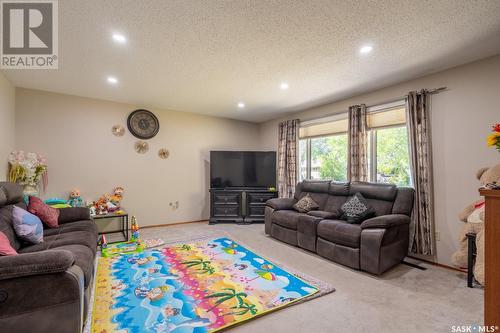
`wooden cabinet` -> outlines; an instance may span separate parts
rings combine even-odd
[[[485,197],[485,275],[484,298],[484,326],[500,326],[500,190],[480,190],[480,194]]]
[[[277,197],[277,192],[259,189],[210,189],[210,224],[219,223],[264,223],[264,218],[265,204],[267,200]]]

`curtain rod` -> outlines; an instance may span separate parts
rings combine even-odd
[[[319,116],[301,119],[298,119],[302,122],[315,120],[345,113],[348,111],[343,111],[341,112],[335,112],[326,114]],[[447,90],[448,88],[445,86],[441,87],[432,89],[421,89],[431,94],[436,94]],[[367,106],[367,108],[373,107],[379,105],[386,104],[394,102],[405,99],[407,95],[401,97],[378,103],[373,105]]]

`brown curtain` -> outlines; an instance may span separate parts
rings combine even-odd
[[[429,255],[430,256],[434,255],[434,235],[433,196],[432,165],[431,143],[429,121],[429,93],[424,90],[419,92],[413,91],[409,93],[406,99],[407,107],[407,122],[410,151],[410,159],[412,179],[415,190],[415,198],[410,235],[410,252],[417,254]]]
[[[278,159],[278,187],[279,197],[284,197],[286,198],[293,197],[296,184],[296,160],[297,140],[299,121],[300,120],[296,119],[282,122],[279,125]]]
[[[366,115],[366,104],[362,104],[349,107],[348,118],[349,116],[348,141],[349,152],[348,161],[348,179],[351,181],[367,181],[368,177],[367,140],[368,142]]]

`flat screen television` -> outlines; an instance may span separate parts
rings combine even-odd
[[[271,151],[267,152],[241,151],[210,151],[210,168],[211,188],[247,187],[262,188],[276,187],[276,152]]]

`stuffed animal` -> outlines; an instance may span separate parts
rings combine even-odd
[[[71,207],[82,207],[83,205],[83,201],[81,197],[80,191],[77,187],[70,192],[69,199],[67,202]]]
[[[124,188],[120,186],[114,188],[113,193],[109,198],[109,200],[112,204],[116,206],[116,210],[120,208],[120,206],[124,191]]]
[[[467,267],[467,233],[476,233],[476,244],[477,254],[474,269],[474,277],[480,284],[484,285],[484,208],[485,210],[484,200],[480,199],[467,206],[459,215],[459,219],[465,223],[465,224],[459,236],[459,249],[453,254],[452,259],[453,264],[461,268]],[[500,185],[500,163],[490,168],[483,168],[478,171],[476,176],[482,185],[484,187],[491,188]]]
[[[99,215],[104,215],[108,213],[108,204],[107,206],[108,201],[106,197],[107,196],[103,196],[99,198],[95,204],[96,210],[96,214]]]
[[[87,201],[86,203],[86,207],[89,208],[90,212],[91,217],[96,215],[96,202],[92,201]]]

